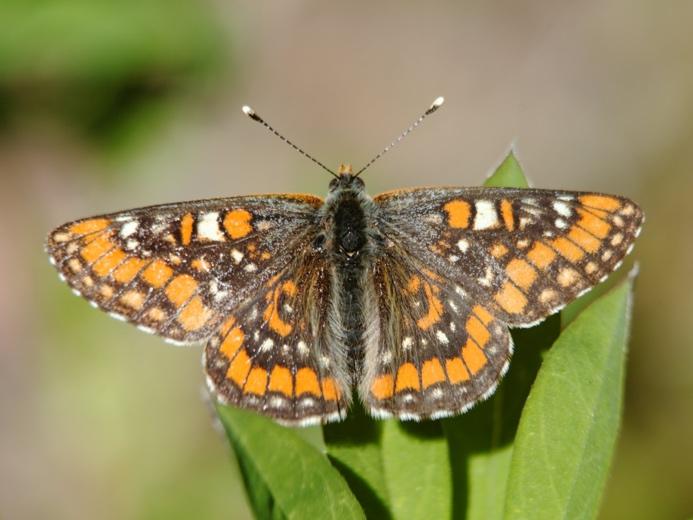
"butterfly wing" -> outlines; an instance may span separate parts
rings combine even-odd
[[[307,246],[293,250],[294,260],[281,272],[257,289],[255,296],[234,309],[217,334],[211,338],[206,347],[204,364],[210,389],[222,402],[255,410],[287,425],[302,425],[328,422],[344,418],[348,407],[350,392],[345,351],[338,348],[330,326],[338,321],[333,298],[332,275],[324,253]]]
[[[372,292],[366,300],[375,302],[367,313],[377,317],[366,338],[364,371],[359,388],[361,398],[370,413],[379,417],[396,416],[401,419],[439,418],[461,412],[492,393],[499,379],[507,369],[512,349],[512,341],[506,325],[491,313],[487,305],[473,302],[460,286],[432,272],[399,244],[392,244],[374,264]]]
[[[315,219],[322,200],[316,197],[301,195],[271,195],[228,198],[149,207],[80,220],[63,225],[51,232],[47,242],[47,252],[63,278],[75,291],[103,310],[175,342],[195,342],[210,337],[223,322],[227,311],[248,298],[290,263],[292,250],[299,244]]]
[[[567,303],[602,280],[618,267],[639,233],[643,220],[642,210],[627,198],[603,194],[529,189],[477,188],[439,188],[409,190],[382,194],[374,199],[382,210],[379,224],[384,235],[393,242],[402,244],[434,272],[462,286],[474,301],[484,304],[498,317],[512,326],[529,326],[562,308]]]
[[[505,370],[513,348],[507,326],[528,326],[556,311],[617,268],[639,232],[643,217],[639,207],[625,198],[599,194],[537,190],[437,188],[400,191],[383,194],[374,199],[378,207],[376,226],[384,237],[383,251],[374,263],[370,298],[372,311],[378,318],[366,340],[366,369],[359,388],[364,404],[376,415],[396,415],[401,418],[433,418],[458,413],[491,394]]]

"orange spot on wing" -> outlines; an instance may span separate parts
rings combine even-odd
[[[573,226],[568,233],[568,237],[586,251],[590,253],[594,253],[599,250],[601,242],[588,232],[577,226]]]
[[[450,383],[455,384],[469,379],[469,374],[466,369],[463,363],[461,358],[454,358],[446,360],[446,370]]]
[[[316,372],[312,369],[308,368],[300,368],[296,374],[296,381],[295,392],[297,397],[305,393],[309,393],[319,397],[321,392]]]
[[[136,310],[140,310],[143,306],[144,302],[144,295],[141,291],[131,290],[126,292],[120,297],[120,301],[124,304]]]
[[[152,307],[147,313],[147,315],[150,319],[158,322],[163,320],[166,316],[165,312],[160,308],[158,307]]]
[[[69,227],[69,231],[70,233],[82,235],[83,234],[93,233],[104,229],[108,227],[110,223],[110,219],[100,218],[95,219],[91,219],[76,223]]]
[[[445,381],[445,375],[441,363],[436,357],[423,363],[421,372],[423,388],[425,389],[434,384]]]
[[[173,270],[162,260],[156,259],[142,272],[142,277],[147,283],[153,287],[158,288],[163,286],[173,274]]]
[[[339,398],[340,394],[339,390],[334,379],[334,378],[329,377],[322,380],[323,397],[327,400],[336,400]]]
[[[112,249],[113,249],[114,245],[106,234],[102,234],[84,246],[80,252],[80,254],[84,260],[88,263],[94,262]]]
[[[280,336],[285,337],[289,335],[293,329],[292,324],[283,321],[279,313],[279,298],[282,292],[291,297],[295,296],[297,292],[297,288],[294,282],[290,281],[286,281],[281,288],[276,288],[268,293],[268,298],[269,303],[263,314],[263,318],[267,321],[270,328]]]
[[[233,327],[225,336],[219,350],[230,360],[231,360],[244,342],[244,333],[240,327]]]
[[[411,276],[407,284],[407,286],[406,290],[411,293],[414,293],[418,291],[420,287],[420,283],[421,281],[419,277],[415,275],[414,275],[412,276]]]
[[[232,361],[227,371],[227,378],[235,382],[240,388],[244,384],[251,367],[251,362],[246,350],[241,350]]]
[[[211,310],[205,306],[199,296],[195,296],[182,310],[179,314],[177,318],[178,321],[186,331],[192,331],[200,329],[208,321],[212,315]]]
[[[194,219],[192,214],[188,213],[182,217],[180,226],[181,240],[182,245],[190,245],[193,229],[193,225]]]
[[[297,288],[294,282],[290,280],[289,280],[285,282],[284,283],[282,287],[282,291],[286,294],[291,297],[294,297],[297,293]]]
[[[244,393],[252,393],[261,396],[265,394],[266,390],[268,375],[267,370],[257,367],[250,371],[246,380],[243,390]]]
[[[94,263],[92,268],[95,273],[100,276],[103,277],[107,275],[125,259],[127,255],[120,249],[113,249]]]
[[[484,347],[488,341],[490,337],[490,333],[486,327],[482,323],[479,319],[473,316],[467,320],[466,327],[466,331],[474,340],[480,347]]]
[[[394,392],[394,383],[393,378],[390,374],[386,374],[376,378],[373,383],[371,387],[371,393],[378,399],[383,400],[388,399],[392,397]]]
[[[584,251],[577,246],[566,238],[564,237],[558,237],[551,242],[552,246],[564,257],[574,263],[580,260],[584,255]]]
[[[603,210],[609,211],[613,211],[620,208],[621,204],[619,200],[613,197],[600,195],[584,195],[578,198],[582,204],[586,206],[597,208]]]
[[[409,389],[420,390],[420,385],[418,372],[414,364],[409,362],[401,365],[398,370],[396,381],[395,391],[398,392],[402,390]]]
[[[537,241],[527,255],[527,257],[533,264],[542,269],[546,269],[553,261],[557,254],[548,246],[541,242]]]
[[[197,282],[189,275],[179,275],[171,281],[166,288],[165,292],[169,300],[177,307],[181,306],[184,303],[194,294],[198,286]]]
[[[510,261],[506,267],[506,272],[509,278],[518,286],[524,289],[528,289],[533,283],[537,277],[537,273],[533,267],[524,260],[516,258]]]
[[[503,199],[501,202],[501,213],[505,226],[508,231],[514,231],[514,217],[513,213],[512,204],[508,199]]]
[[[494,297],[497,303],[507,312],[514,314],[522,312],[527,304],[527,300],[525,296],[522,292],[509,282],[505,282],[501,290],[496,293]]]
[[[128,283],[135,278],[145,264],[144,260],[137,258],[129,258],[115,269],[112,274],[113,278],[118,282],[123,284]]]
[[[448,223],[451,228],[468,228],[471,214],[471,207],[468,202],[461,200],[452,200],[444,205],[443,209],[448,213]]]
[[[279,366],[275,366],[272,370],[268,389],[271,391],[280,393],[289,398],[293,397],[293,385],[291,371],[285,367]]]
[[[582,218],[576,224],[598,238],[602,239],[606,237],[610,231],[611,225],[607,222],[599,217],[587,211],[578,208],[578,212]]]
[[[493,320],[493,315],[489,313],[489,311],[484,307],[480,305],[475,305],[472,310],[473,314],[475,314],[481,321],[485,326]]]
[[[227,232],[232,239],[238,239],[247,236],[252,230],[250,223],[252,216],[248,211],[241,209],[236,209],[228,212],[224,219],[223,224]]]
[[[507,247],[505,245],[501,244],[495,244],[491,249],[491,253],[494,258],[499,258],[505,255],[508,251]]]
[[[487,360],[481,349],[476,344],[471,341],[467,341],[466,345],[462,349],[462,356],[466,365],[470,369],[471,374],[475,374],[487,364]]]
[[[427,283],[423,286],[428,304],[428,313],[417,321],[417,325],[421,330],[426,330],[436,323],[440,321],[442,315],[443,307],[441,301],[434,295],[430,284]]]
[[[196,258],[191,262],[191,266],[195,269],[200,272],[208,272],[210,267],[208,262],[203,258]]]

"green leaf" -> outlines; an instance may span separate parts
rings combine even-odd
[[[528,182],[517,159],[513,150],[511,150],[506,157],[496,169],[492,175],[484,182],[484,186],[489,187],[504,187],[525,188],[529,187]]]
[[[361,505],[367,517],[386,519],[391,518],[388,506],[388,496],[381,453],[382,421],[377,421],[367,416],[359,402],[354,401],[344,422],[327,424],[323,428],[323,436],[329,459],[342,475]]]
[[[627,280],[609,293],[593,302],[566,328],[547,355],[526,404],[517,433],[511,464],[505,508],[505,518],[595,518],[615,445],[621,415],[626,345],[630,313],[631,281]]]
[[[451,470],[448,453],[448,446],[439,421],[409,422],[401,422],[394,420],[388,420],[383,423],[382,444],[382,454],[384,471],[393,518],[410,520],[438,518],[451,518],[452,494]]]
[[[514,439],[524,404],[540,365],[542,353],[557,339],[560,329],[560,317],[556,315],[549,318],[537,327],[512,331],[515,350],[508,373],[494,395],[487,401],[478,405],[466,414],[443,421],[443,427],[449,442],[454,487],[453,518],[465,518],[469,520],[501,519],[503,515],[506,486],[512,454]]]
[[[217,410],[232,446],[238,458],[254,512],[260,518],[308,518],[361,519],[365,517],[362,509],[343,478],[330,464],[326,457],[292,430],[278,425],[268,419],[251,412],[219,405]]]

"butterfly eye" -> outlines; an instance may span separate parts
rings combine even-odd
[[[363,180],[359,177],[354,177],[352,182],[357,189],[363,189],[365,186],[365,184]]]
[[[334,190],[339,184],[339,179],[335,178],[330,181],[329,186],[330,191]]]

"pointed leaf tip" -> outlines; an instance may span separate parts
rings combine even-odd
[[[503,187],[528,188],[529,184],[516,157],[513,146],[504,159],[491,175],[485,181],[484,186],[489,187]]]

